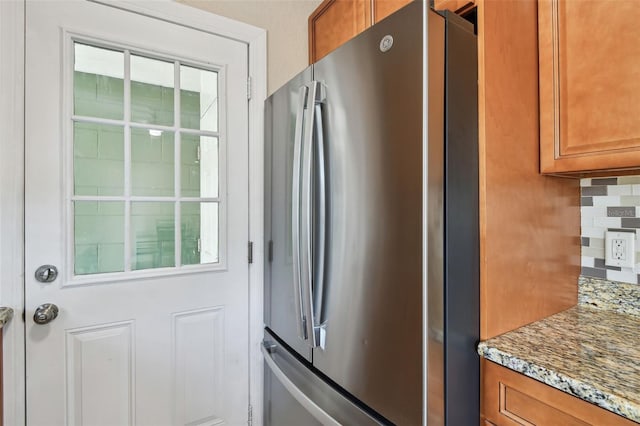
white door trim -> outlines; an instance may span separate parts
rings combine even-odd
[[[0,233],[0,305],[12,307],[16,316],[4,331],[4,425],[25,425],[24,326],[22,319],[24,308],[23,292],[24,288],[24,117],[24,0],[0,1],[0,92],[4,94],[0,99]],[[154,1],[122,1],[90,0],[180,25],[245,42],[249,50],[249,73],[252,79],[249,112],[249,235],[254,244],[253,262],[249,272],[249,338],[250,403],[253,408],[253,425],[262,425],[262,359],[260,348],[263,325],[263,189],[263,108],[266,95],[266,30],[166,0]]]
[[[15,311],[14,318],[3,330],[4,338],[3,364],[4,368],[4,425],[24,425],[25,402],[24,353],[24,324],[22,317],[24,306],[23,291],[24,287],[23,258],[24,232],[24,48],[24,3],[20,1],[0,1],[0,91],[3,95],[0,99],[0,293],[0,305],[10,307]]]

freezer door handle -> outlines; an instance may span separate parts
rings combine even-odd
[[[329,414],[319,406],[292,382],[283,370],[277,364],[272,355],[278,351],[277,345],[273,345],[263,341],[261,348],[266,364],[274,375],[293,397],[315,418],[324,425],[329,426],[340,426],[342,425]]]
[[[302,86],[300,89],[296,116],[294,142],[291,199],[291,232],[293,275],[293,282],[295,299],[294,303],[295,307],[298,336],[303,340],[307,339],[307,331],[306,322],[304,314],[301,283],[301,261],[300,232],[301,174],[302,146],[304,134],[304,113],[308,92],[308,86]]]

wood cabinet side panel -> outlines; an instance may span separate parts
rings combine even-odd
[[[482,0],[478,2],[479,68],[480,217],[481,255],[481,339],[487,339],[571,307],[577,303],[577,280],[580,269],[579,180],[542,176],[539,172],[537,13],[537,0],[502,1],[498,0]]]
[[[497,426],[528,425],[534,424],[538,426],[552,426],[557,424],[570,425],[594,425],[629,426],[638,424],[625,418],[530,378],[482,358],[481,362],[483,402],[481,409],[482,415]],[[523,399],[521,406],[523,408],[522,417],[528,417],[529,422],[517,421],[517,414],[512,418],[505,408],[503,400],[501,404],[501,387],[520,393]],[[536,408],[535,412],[531,411],[532,405]],[[515,404],[513,409],[518,410]]]

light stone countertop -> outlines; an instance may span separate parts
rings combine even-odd
[[[0,308],[0,329],[13,318],[13,311],[11,308],[1,307]]]
[[[612,309],[610,304],[599,302],[593,288],[609,283],[580,279],[580,304],[568,310],[480,343],[477,352],[485,358],[634,421],[640,422],[640,317],[633,308],[627,313],[622,309]],[[589,292],[589,297],[585,297],[584,292]],[[611,291],[606,296],[612,298]]]

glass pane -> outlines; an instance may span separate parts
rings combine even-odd
[[[211,131],[218,131],[218,73],[185,66],[180,66],[181,127]]]
[[[132,195],[145,196],[174,196],[174,133],[170,132],[151,129],[143,129],[131,128],[131,177]]]
[[[182,134],[181,139],[181,195],[184,197],[218,197],[218,137],[213,137]]]
[[[167,62],[131,55],[131,120],[137,122],[172,126],[174,122],[174,63]]]
[[[114,119],[123,119],[124,111],[124,54],[121,52],[74,43],[74,114],[78,115]]]
[[[104,195],[108,196],[123,195],[124,191],[124,132],[122,127],[118,126],[75,122],[74,127],[74,195]]]
[[[182,244],[181,253],[183,265],[187,265],[211,263],[217,263],[219,260],[219,248],[218,243],[219,239],[218,208],[218,203],[212,202],[183,202],[181,205],[181,222]]]
[[[74,269],[75,275],[83,275],[101,273],[124,271],[124,203],[108,201],[74,201]]]
[[[175,218],[173,202],[131,202],[131,238],[132,244],[131,269],[136,270],[175,266]]]

